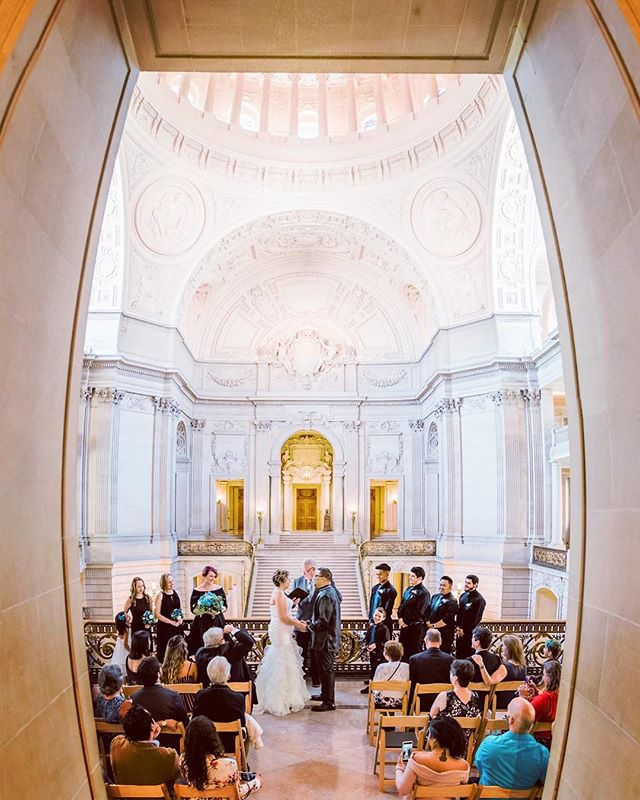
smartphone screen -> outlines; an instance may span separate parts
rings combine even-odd
[[[402,758],[403,762],[408,762],[409,758],[410,758],[413,746],[413,741],[403,741],[402,744]]]

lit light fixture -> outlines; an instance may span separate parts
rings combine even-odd
[[[351,544],[354,545],[356,544],[355,531],[355,526],[357,514],[357,511],[352,509],[350,513],[351,519],[351,531],[352,535]]]
[[[257,544],[259,545],[263,544],[262,531],[262,524],[264,513],[262,510],[257,510],[257,517],[258,521],[259,533]]]

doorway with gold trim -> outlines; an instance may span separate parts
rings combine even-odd
[[[313,486],[306,486],[302,487],[295,487],[295,531],[313,531],[320,530],[318,491],[319,487]]]

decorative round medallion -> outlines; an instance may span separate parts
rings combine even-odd
[[[480,234],[482,223],[482,214],[479,202],[473,192],[464,184],[456,180],[447,180],[428,184],[422,188],[415,198],[412,209],[412,223],[415,234],[427,250],[437,256],[451,258],[463,255],[474,245]]]
[[[184,253],[197,241],[203,230],[205,218],[205,207],[203,198],[195,186],[189,181],[180,177],[166,177],[154,181],[145,187],[136,202],[134,216],[136,230],[141,240],[148,249],[160,255],[178,255]]]

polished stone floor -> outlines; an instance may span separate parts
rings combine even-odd
[[[282,800],[292,792],[305,800],[323,800],[383,797],[377,787],[377,778],[372,771],[374,748],[370,746],[365,734],[367,697],[359,693],[363,685],[361,680],[338,680],[336,687],[337,711],[318,714],[310,711],[312,703],[302,711],[284,718],[277,718],[267,714],[256,717],[264,729],[264,749],[250,753],[251,768],[259,772],[264,780],[263,788],[255,795],[263,800]],[[394,797],[395,793],[389,790],[388,795]]]

